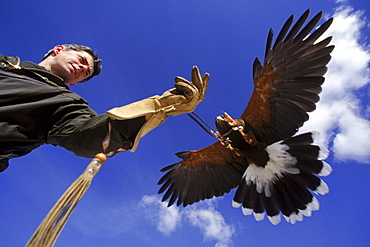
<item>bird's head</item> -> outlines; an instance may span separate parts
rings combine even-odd
[[[217,117],[215,121],[216,126],[220,134],[225,137],[229,135],[233,132],[235,131],[239,132],[239,130],[244,130],[245,125],[244,120],[240,119],[232,119],[226,112],[222,115],[218,116]]]
[[[216,118],[216,126],[221,137],[231,141],[231,142],[235,142],[236,141],[236,145],[238,145],[237,143],[245,143],[241,145],[243,145],[246,143],[250,145],[256,145],[257,141],[256,137],[252,131],[248,128],[249,129],[246,129],[246,125],[244,120],[240,118],[236,119],[231,118],[228,114],[224,112],[224,115],[221,115]]]

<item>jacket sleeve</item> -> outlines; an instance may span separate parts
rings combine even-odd
[[[144,123],[146,118],[142,117],[125,120],[111,120],[105,113],[99,115],[85,104],[69,104],[61,107],[53,114],[54,124],[48,134],[47,143],[64,147],[66,149],[75,153],[76,155],[90,158],[103,151],[102,143],[109,131],[109,122],[111,125],[111,136],[109,145],[106,153],[120,149],[130,147],[137,133]]]

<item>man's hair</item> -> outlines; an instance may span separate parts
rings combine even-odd
[[[102,66],[101,65],[102,60],[98,57],[98,56],[90,47],[82,45],[72,44],[63,44],[62,46],[64,47],[65,51],[71,50],[78,51],[82,51],[86,52],[92,57],[94,62],[93,73],[88,77],[80,82],[85,82],[89,80],[95,76],[100,74]],[[43,58],[43,61],[53,53],[54,49],[52,49],[48,51]]]

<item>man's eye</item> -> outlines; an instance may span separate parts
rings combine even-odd
[[[86,64],[87,64],[87,61],[84,57],[80,56],[79,55],[79,59],[81,63]]]

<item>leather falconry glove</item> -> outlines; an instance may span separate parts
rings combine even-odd
[[[125,120],[145,116],[146,121],[138,133],[130,150],[131,152],[135,151],[139,143],[139,140],[145,135],[165,121],[168,115],[174,116],[194,111],[196,107],[204,98],[208,85],[209,75],[207,72],[202,78],[197,67],[195,65],[192,70],[192,82],[191,82],[181,77],[175,77],[175,88],[168,90],[160,96],[156,95],[121,107],[114,108],[108,111],[107,114],[111,119],[118,120]]]

